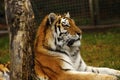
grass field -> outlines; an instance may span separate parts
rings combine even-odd
[[[82,44],[80,50],[81,48],[81,54],[88,65],[95,66],[100,66],[113,68],[118,69],[120,70],[120,28],[113,28],[109,29],[97,31],[95,30],[84,32],[83,31]],[[0,36],[0,63],[2,63],[7,62],[10,58],[9,59],[8,48],[9,41],[8,40],[8,36],[4,37],[1,38]]]
[[[82,44],[81,49],[81,54],[86,62],[86,63],[90,65],[97,66],[109,67],[113,68],[118,69],[120,70],[120,28],[114,28],[110,29],[104,31],[104,30],[99,31],[95,31],[84,33],[83,34]]]
[[[8,36],[4,36],[6,37],[0,37],[0,63],[5,63],[10,59],[9,54],[9,43]]]

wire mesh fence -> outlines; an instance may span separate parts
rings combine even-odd
[[[109,24],[116,24],[120,23],[120,0],[31,0],[33,5],[34,10],[36,17],[37,21],[40,22],[43,17],[48,14],[52,12],[63,14],[67,12],[71,12],[70,13],[72,17],[75,21],[77,25],[92,25]]]
[[[90,20],[89,22],[90,16],[89,5],[88,0],[70,0],[72,1],[68,0],[49,0],[43,1],[45,0],[41,0],[37,1],[39,0],[36,0],[32,1],[33,3],[34,10],[37,17],[36,16],[37,20],[41,20],[43,17],[51,12],[53,12],[63,14],[69,12],[76,22],[76,23],[80,25],[85,24],[90,24]]]
[[[120,23],[120,9],[119,11],[120,7],[120,0],[99,0],[99,9],[100,13],[99,11],[100,15],[99,14],[102,25],[103,24],[108,24],[111,23],[109,24],[114,23]]]
[[[120,0],[31,0],[37,23],[39,24],[44,17],[46,15],[52,12],[57,13],[63,14],[68,12],[70,13],[72,18],[75,20],[76,24],[80,26],[83,25],[92,25],[109,24],[119,24],[120,22]],[[0,23],[5,23],[4,10],[4,0],[1,0],[0,7]]]

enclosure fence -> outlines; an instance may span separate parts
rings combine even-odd
[[[71,16],[75,21],[77,25],[92,25],[109,24],[116,24],[120,23],[120,0],[31,0],[33,5],[33,9],[35,13],[37,21],[40,22],[43,17],[48,14],[52,12],[57,13],[63,14],[68,12],[72,15]]]
[[[62,14],[69,12],[71,16],[75,21],[77,25],[81,26],[81,25],[85,26],[90,25],[103,25],[120,24],[120,0],[31,0],[32,6],[33,6],[33,10],[35,14],[35,17],[38,24],[39,24],[44,17],[46,15],[52,12]],[[4,0],[1,0],[0,7],[0,23],[5,23],[5,19],[4,15],[5,17],[4,8]]]

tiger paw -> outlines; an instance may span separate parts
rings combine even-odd
[[[120,71],[117,70],[116,72],[116,76],[120,78]]]
[[[120,71],[117,70],[115,77],[116,75],[118,78],[118,80],[120,80]]]
[[[118,70],[111,69],[110,74],[111,75],[113,75],[119,78],[119,80],[120,80],[120,71]]]

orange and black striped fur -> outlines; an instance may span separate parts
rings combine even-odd
[[[75,24],[74,20],[70,18],[70,17],[69,13],[68,13],[64,15],[58,15],[54,13],[50,13],[44,18],[39,27],[36,37],[34,46],[35,60],[35,67],[34,67],[36,75],[38,80],[117,80],[117,77],[115,76],[120,76],[120,71],[108,68],[100,68],[89,66],[86,65],[80,54],[80,48],[79,48],[81,44],[80,39],[81,41],[82,32]],[[6,65],[0,64],[0,80],[10,80],[9,75],[9,70]]]
[[[64,15],[58,15],[54,13],[51,13],[45,17],[41,23],[38,30],[35,43],[35,69],[37,77],[41,80],[116,80],[118,79],[114,76],[120,76],[120,72],[119,71],[107,68],[98,68],[87,66],[83,60],[80,55],[80,50],[79,48],[81,43],[80,42],[82,33],[80,29],[76,26],[74,20],[70,18],[70,17],[69,13],[68,13]]]

